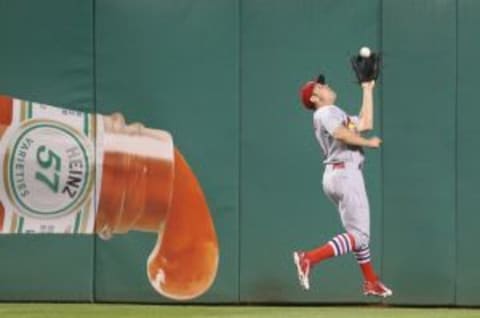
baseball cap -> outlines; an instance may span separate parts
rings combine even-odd
[[[309,109],[313,109],[315,104],[311,102],[310,99],[313,94],[313,92],[314,88],[317,83],[320,84],[324,85],[326,82],[324,74],[320,74],[315,81],[309,81],[303,85],[300,91],[300,94],[301,100],[304,106]]]

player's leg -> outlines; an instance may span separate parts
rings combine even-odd
[[[321,262],[330,258],[343,255],[352,252],[355,245],[353,236],[348,233],[343,233],[336,236],[322,246],[309,251],[295,251],[293,254],[294,262],[296,266],[300,284],[304,289],[308,290],[310,285],[309,282],[310,269]]]
[[[392,294],[391,290],[386,287],[379,279],[373,267],[371,260],[369,245],[370,239],[370,211],[368,199],[363,178],[361,171],[355,171],[349,178],[348,190],[344,198],[340,203],[340,211],[343,224],[345,228],[354,238],[356,242],[354,249],[354,253],[361,270],[364,280],[364,294],[386,297]]]
[[[361,269],[364,278],[363,291],[364,295],[378,296],[383,297],[387,297],[392,295],[392,290],[385,286],[376,274],[373,267],[372,263],[370,259],[370,251],[368,247],[354,251],[357,261]]]
[[[319,247],[308,251],[295,251],[293,254],[294,262],[296,266],[300,285],[307,290],[309,289],[309,276],[311,268],[321,262],[330,258],[347,254],[353,251],[355,244],[354,237],[348,233],[341,233]],[[338,208],[343,195],[338,192],[339,173],[327,172],[324,177],[323,184],[324,191],[327,196],[334,204]]]

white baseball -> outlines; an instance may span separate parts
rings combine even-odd
[[[359,52],[359,53],[361,57],[366,58],[370,57],[371,53],[371,52],[370,48],[366,47],[362,47]]]

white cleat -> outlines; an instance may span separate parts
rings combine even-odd
[[[364,295],[369,296],[374,296],[381,297],[385,298],[393,295],[393,294],[392,290],[385,286],[381,281],[378,280],[374,282],[365,281],[364,284],[363,289]]]
[[[309,290],[310,286],[309,281],[310,266],[310,262],[309,260],[305,258],[305,253],[303,252],[295,251],[293,254],[293,259],[297,269],[297,271],[299,282],[301,286],[304,290]]]

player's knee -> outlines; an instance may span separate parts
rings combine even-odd
[[[366,233],[358,231],[352,231],[350,234],[352,235],[355,241],[355,249],[360,249],[365,248],[369,246],[369,242],[370,238],[368,233]]]

